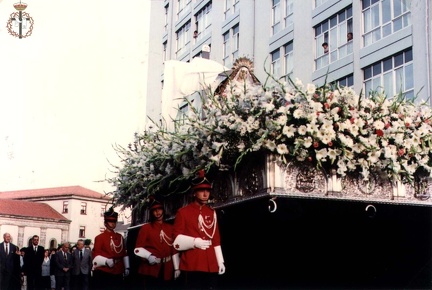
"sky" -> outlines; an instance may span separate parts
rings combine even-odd
[[[16,12],[13,4],[20,1],[0,0],[0,191],[46,188],[77,185],[103,193],[111,191],[114,187],[104,180],[115,175],[112,164],[121,164],[114,148],[117,144],[126,147],[133,139],[134,133],[143,131],[145,127],[145,98],[147,66],[149,17],[144,17],[149,10],[149,0],[35,0],[21,1],[29,4],[25,11],[34,21],[33,33],[28,37],[20,39],[9,34],[6,25],[12,13]]]

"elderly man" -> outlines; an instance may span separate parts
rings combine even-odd
[[[55,264],[54,269],[54,273],[56,281],[56,290],[70,290],[70,280],[71,270],[73,266],[72,256],[69,251],[70,245],[68,242],[64,242],[60,250],[55,254],[54,263]]]
[[[89,280],[90,272],[92,268],[92,259],[91,250],[84,248],[84,239],[78,239],[76,246],[76,250],[72,253],[74,263],[72,274],[73,288],[77,290],[89,290]]]
[[[17,254],[17,246],[11,243],[11,235],[8,233],[4,233],[3,237],[3,241],[0,245],[0,289],[7,289],[5,290],[13,289],[17,289],[16,287],[18,279],[20,279],[20,266],[19,262],[21,257]]]

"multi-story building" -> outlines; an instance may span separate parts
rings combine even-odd
[[[401,91],[408,97],[426,101],[432,92],[431,71],[431,4],[424,0],[364,0],[360,1],[344,0],[321,0],[307,1],[285,0],[166,0],[152,2],[150,17],[150,34],[149,65],[152,69],[148,77],[148,95],[152,102],[147,102],[147,114],[154,120],[159,120],[161,109],[161,102],[154,102],[155,96],[161,95],[164,81],[164,60],[175,60],[188,62],[195,57],[203,56],[203,47],[210,48],[209,58],[230,68],[236,59],[244,56],[253,60],[255,64],[255,75],[263,81],[269,72],[276,76],[298,78],[305,83],[312,82],[320,86],[325,81],[353,87],[357,93],[383,89],[390,98]]]
[[[15,237],[21,237],[20,246],[27,246],[30,239],[35,234],[41,236],[41,244],[45,247],[54,248],[66,241],[74,243],[79,239],[89,239],[93,242],[96,236],[105,229],[103,218],[103,214],[110,205],[110,197],[95,191],[84,188],[80,186],[69,186],[65,187],[23,190],[0,192],[0,199],[2,204],[13,203],[15,208],[14,215],[21,217],[9,223],[3,223],[0,227],[0,232],[3,233],[9,231]],[[119,214],[119,226],[128,223],[124,211]],[[11,213],[6,211],[2,212],[0,207],[0,216]],[[27,214],[31,211],[32,205],[34,209],[34,216]],[[46,209],[42,208],[40,203],[47,204]],[[24,220],[26,222],[19,223],[15,221]]]
[[[426,0],[313,0],[166,0],[151,2],[149,65],[151,71],[146,82],[148,89],[147,115],[158,121],[161,113],[175,102],[159,102],[166,78],[164,62],[171,60],[191,62],[194,57],[206,57],[230,69],[238,57],[248,57],[254,61],[254,74],[263,82],[269,74],[282,78],[298,78],[304,83],[322,85],[325,81],[351,87],[367,96],[372,90],[383,90],[390,99],[400,92],[417,102],[430,99],[432,88],[432,55],[431,2]],[[227,270],[223,283],[229,289],[239,288],[262,289],[306,289],[377,289],[431,289],[431,208],[408,205],[396,206],[382,203],[376,216],[366,215],[370,205],[355,201],[335,202],[312,198],[278,200],[278,213],[266,213],[268,204],[257,199],[223,208],[220,212],[220,225]]]

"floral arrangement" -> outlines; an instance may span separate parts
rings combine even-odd
[[[382,170],[392,181],[413,182],[416,171],[431,173],[431,145],[432,129],[431,125],[432,109],[425,104],[416,105],[401,95],[389,99],[382,93],[373,93],[368,97],[356,94],[350,87],[338,87],[327,84],[320,87],[310,84],[305,85],[298,79],[285,82],[276,81],[271,88],[232,78],[222,93],[207,92],[202,95],[202,108],[197,109],[190,104],[191,111],[182,119],[175,122],[174,129],[169,130],[163,125],[157,125],[141,134],[136,134],[134,143],[127,148],[117,147],[117,152],[123,158],[122,167],[116,167],[118,176],[108,180],[115,186],[114,201],[118,205],[135,207],[145,205],[151,195],[158,194],[166,195],[183,193],[188,190],[189,180],[200,170],[234,170],[246,156],[255,152],[274,154],[278,163],[282,165],[291,162],[307,162],[327,172],[335,168],[338,176],[359,175],[366,181],[374,170]]]

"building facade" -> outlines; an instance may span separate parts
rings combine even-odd
[[[384,90],[390,98],[401,92],[416,101],[427,100],[432,90],[431,71],[431,4],[424,0],[364,0],[360,1],[344,0],[321,0],[307,1],[285,0],[222,0],[218,1],[204,0],[165,0],[152,2],[150,17],[150,50],[149,65],[152,69],[148,77],[148,95],[147,114],[154,120],[159,120],[163,104],[155,100],[155,96],[160,96],[164,85],[164,61],[171,60],[189,62],[195,57],[207,57],[229,68],[238,57],[248,57],[255,62],[255,75],[261,80],[265,80],[268,73],[283,78],[298,78],[305,83],[312,82],[321,86],[325,81],[353,87],[357,93],[363,92],[367,94],[371,90]]]
[[[47,204],[30,202],[31,201],[19,200],[5,199],[0,201],[0,229],[1,237],[5,233],[11,234],[12,242],[20,248],[28,246],[30,241],[34,235],[40,236],[40,245],[46,247],[54,248],[58,246],[61,242],[66,240],[69,235],[69,229],[71,221],[60,214]]]
[[[103,214],[110,206],[110,197],[94,191],[78,186],[25,190],[0,192],[1,203],[8,202],[14,202],[15,215],[21,217],[10,222],[8,226],[4,223],[0,226],[0,233],[10,232],[13,237],[21,237],[19,240],[21,246],[27,246],[29,239],[35,234],[41,237],[41,245],[50,248],[54,248],[66,241],[74,243],[79,239],[89,239],[93,242],[96,236],[105,229],[104,225]],[[49,211],[39,211],[35,219],[28,218],[26,214],[21,213],[20,203],[27,205],[32,205],[35,209],[43,205],[50,209]],[[50,212],[54,212],[61,221],[61,223],[52,222],[46,223],[47,216]],[[119,224],[128,224],[125,212],[121,212],[119,216]],[[23,219],[23,223],[16,222]]]

